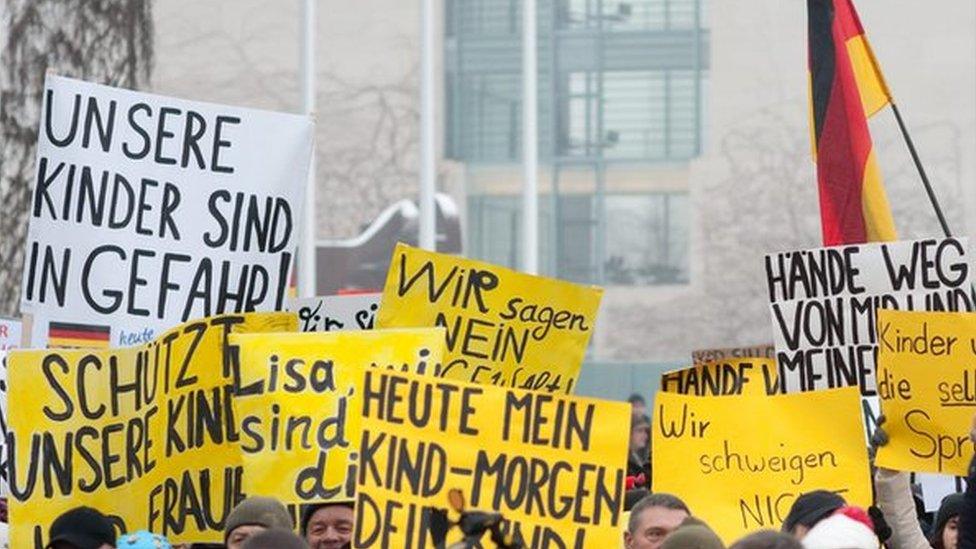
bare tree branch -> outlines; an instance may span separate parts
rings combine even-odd
[[[18,312],[38,124],[45,76],[48,70],[64,75],[107,84],[137,89],[148,85],[152,68],[153,52],[153,26],[150,0],[7,0],[0,27],[0,136],[0,272],[0,314],[14,315]]]

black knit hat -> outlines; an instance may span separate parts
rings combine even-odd
[[[818,522],[846,504],[845,500],[835,493],[824,490],[816,490],[801,495],[795,500],[782,526],[782,531],[789,533],[798,525],[812,527]]]
[[[48,549],[54,546],[55,542],[64,542],[82,549],[96,549],[104,545],[115,547],[116,537],[114,529],[108,518],[96,509],[89,507],[78,507],[64,513],[55,519],[50,527]]]

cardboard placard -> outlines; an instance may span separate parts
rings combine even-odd
[[[784,393],[850,386],[859,386],[864,396],[875,396],[877,392],[875,373],[877,350],[875,311],[880,308],[907,310],[974,310],[975,299],[966,239],[947,238],[853,245],[769,254],[765,262],[780,379]]]
[[[274,311],[282,308],[302,213],[304,189],[311,153],[313,124],[309,117],[204,103],[120,89],[48,74],[38,137],[37,178],[34,182],[23,279],[22,312],[33,314],[32,347],[46,347],[48,338],[104,341],[103,347],[137,345],[151,342],[161,331],[193,318],[248,311]]]
[[[524,541],[527,547],[615,547],[620,545],[628,438],[608,426],[629,425],[630,408],[627,404],[466,383],[368,368],[363,376],[361,461],[357,489],[355,547],[434,547],[430,530],[434,516],[448,507],[448,491],[458,488],[467,500],[467,509],[501,512],[506,532]],[[456,530],[447,542],[457,540]]]
[[[299,319],[299,329],[303,332],[317,332],[367,330],[374,328],[375,317],[380,304],[382,293],[369,293],[367,294],[340,295],[295,299],[289,300],[288,310],[295,312]]]
[[[437,326],[446,328],[447,353],[438,377],[486,384],[572,394],[593,328],[602,294],[601,289],[525,274],[483,262],[421,250],[401,243],[395,247],[376,324],[378,328]]]
[[[698,397],[662,392],[655,396],[652,426],[653,486],[655,491],[672,493],[683,499],[696,516],[707,522],[726,543],[758,529],[779,529],[796,497],[811,490],[824,489],[838,492],[852,505],[869,506],[872,501],[872,487],[858,392],[855,387],[777,396],[755,395]]]
[[[241,315],[224,315],[186,323],[141,346],[106,350],[13,350],[9,355],[11,468],[10,473],[10,506],[11,546],[27,548],[44,539],[53,520],[67,510],[85,504],[106,513],[124,533],[144,529],[165,535],[172,541],[221,542],[225,517],[243,499],[241,458],[237,443],[240,433],[231,407],[238,376],[238,350],[228,342],[232,333],[290,332],[297,328],[294,316],[287,313],[249,313]]]
[[[774,395],[780,392],[777,366],[774,358],[744,358],[709,361],[686,368],[670,371],[661,375],[660,391],[696,396],[749,395]]]
[[[14,319],[0,318],[0,438],[0,477],[0,496],[6,497],[9,493],[7,464],[8,456],[6,445],[6,436],[8,429],[8,404],[7,351],[13,349],[20,348],[22,339],[22,321]]]
[[[775,358],[776,354],[774,345],[769,344],[744,347],[734,347],[696,350],[692,352],[692,362],[696,365],[721,360],[751,359],[756,358]]]
[[[284,334],[271,337],[264,334],[231,335],[231,343],[239,347],[241,355],[241,386],[233,405],[241,428],[240,446],[245,474],[242,482],[245,493],[274,497],[287,504],[315,503],[329,501],[352,501],[355,491],[358,444],[360,435],[359,396],[356,388],[366,367],[416,371],[441,361],[445,337],[442,329],[403,329],[351,332]]]
[[[895,470],[951,474],[965,477],[976,447],[970,437],[976,401],[976,371],[973,366],[976,355],[976,313],[937,313],[880,310],[878,314],[879,352],[878,378],[881,407],[889,421],[884,425],[891,441],[879,449],[876,461],[879,466]]]

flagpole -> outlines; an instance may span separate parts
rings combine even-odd
[[[418,237],[419,247],[436,252],[436,181],[434,79],[434,0],[421,0],[421,25],[420,126],[420,181],[419,204],[419,232]]]
[[[523,0],[523,42],[522,55],[523,69],[522,80],[523,104],[522,137],[523,141],[522,236],[522,271],[532,274],[538,274],[538,159],[537,82],[538,78],[537,65],[537,27],[536,0]]]
[[[315,237],[316,233],[316,169],[314,139],[313,135],[313,146],[306,183],[306,188],[301,248],[299,259],[299,295],[303,297],[312,297],[316,295],[317,286],[316,279],[317,274]],[[302,70],[302,98],[303,112],[314,118],[315,114],[316,85],[315,72],[316,0],[304,0],[302,4],[302,30],[301,34]]]
[[[935,211],[943,232],[947,238],[952,236],[947,222],[927,175],[921,162],[913,141],[908,131],[897,105],[894,101],[890,101],[891,106],[900,129],[922,181],[929,199]]]

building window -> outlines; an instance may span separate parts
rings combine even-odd
[[[600,200],[589,194],[565,195],[558,198],[559,219],[556,238],[547,230],[553,205],[551,195],[540,196],[540,265],[549,266],[547,274],[582,283],[613,285],[642,286],[688,283],[689,277],[688,195],[684,193],[661,193],[639,194],[607,194],[603,200],[604,213],[600,213]],[[473,256],[495,263],[517,267],[520,254],[520,198],[515,196],[479,196],[470,197],[468,207],[468,246]]]
[[[547,173],[548,183],[540,180],[540,266],[544,273],[580,282],[613,285],[652,285],[688,283],[689,211],[686,176],[675,174],[701,153],[709,56],[709,34],[703,25],[706,0],[539,0],[538,147],[541,171]],[[446,0],[445,67],[445,155],[465,165],[467,173],[467,253],[484,260],[518,267],[521,225],[517,192],[522,176],[521,0]]]
[[[610,195],[606,197],[607,241],[605,264],[605,283],[615,285],[647,285],[687,283],[689,279],[688,250],[690,243],[688,231],[688,194],[662,194],[645,195]]]

